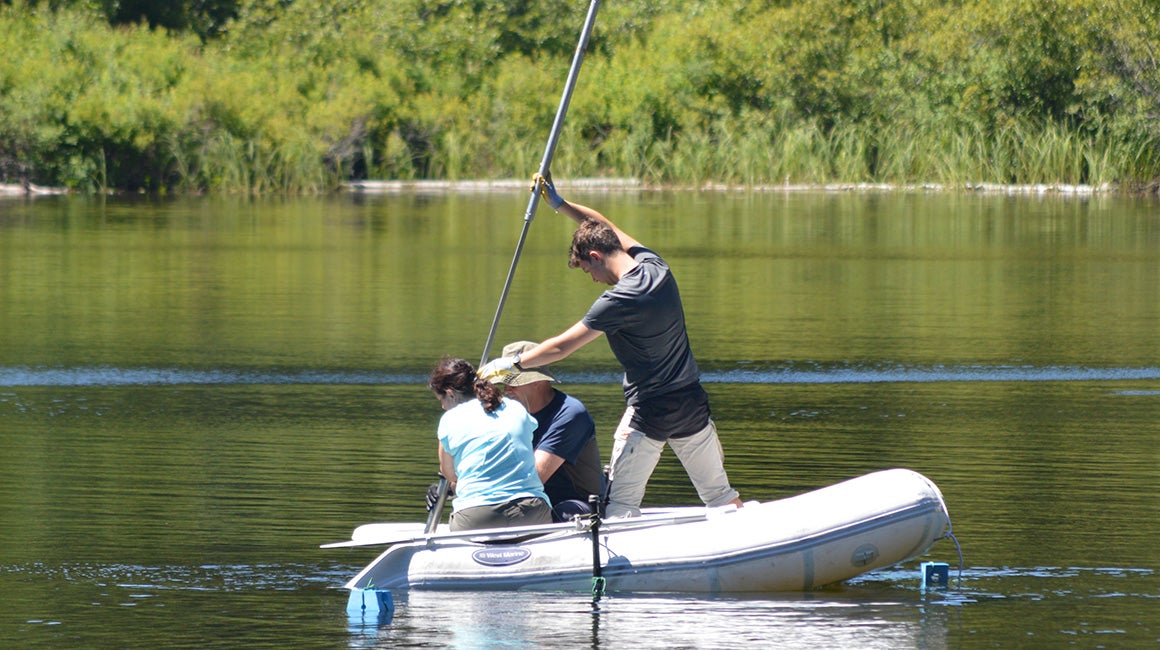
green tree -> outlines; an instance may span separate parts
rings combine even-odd
[[[192,31],[204,39],[215,37],[238,10],[238,0],[168,0],[161,2],[154,0],[24,0],[30,6],[45,6],[53,10],[75,8],[99,11],[112,25],[145,24],[154,28],[159,27],[175,31]],[[3,4],[13,4],[14,0],[3,0]]]
[[[1160,177],[1160,1],[1147,0],[626,0],[603,5],[555,161],[561,174],[633,175],[655,182],[825,182],[834,181],[1038,182],[1045,181],[1146,183]],[[587,2],[544,3],[527,0],[198,0],[0,0],[0,174],[73,187],[208,191],[324,191],[351,177],[444,178],[524,175],[534,166],[556,106]]]

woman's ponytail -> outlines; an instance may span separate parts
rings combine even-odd
[[[428,387],[438,395],[450,391],[467,396],[473,394],[482,404],[486,412],[491,413],[498,409],[501,403],[502,396],[497,387],[479,377],[475,369],[470,362],[460,358],[444,357],[436,366],[429,377]]]
[[[481,402],[486,412],[491,413],[495,411],[500,405],[502,396],[496,386],[476,376],[474,383],[474,390],[476,398]]]

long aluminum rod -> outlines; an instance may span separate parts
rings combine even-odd
[[[553,156],[556,148],[583,59],[598,12],[600,0],[591,0],[591,2],[552,127],[539,169],[539,174],[543,176],[548,174]],[[523,226],[484,347],[480,363],[480,367],[487,362],[490,351],[514,276],[540,196],[540,188],[538,184],[532,190],[530,199],[525,213]],[[439,496],[434,507],[429,514],[425,529],[425,534],[432,534],[440,521],[449,485],[446,480],[441,480],[439,486]]]
[[[600,0],[592,0],[562,95],[561,99],[539,169],[539,174],[543,176],[548,174],[551,163],[579,73],[585,52],[600,4]],[[540,186],[533,187],[525,214],[523,226],[483,351],[480,365],[487,362],[490,351],[530,226],[534,218],[540,195]]]

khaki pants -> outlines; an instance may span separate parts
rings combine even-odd
[[[631,425],[633,409],[630,405],[615,432],[610,464],[611,485],[606,513],[608,517],[638,516],[646,485],[658,461],[666,443],[648,438],[643,432],[633,429]],[[710,507],[723,506],[738,498],[740,494],[730,486],[723,464],[724,455],[714,424],[711,419],[705,428],[693,435],[667,441],[684,467],[703,502]]]

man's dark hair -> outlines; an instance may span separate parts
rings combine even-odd
[[[586,259],[589,252],[594,251],[607,255],[623,249],[619,239],[613,229],[603,222],[593,219],[587,219],[578,226],[573,235],[569,261],[569,268],[577,268],[582,260]]]

